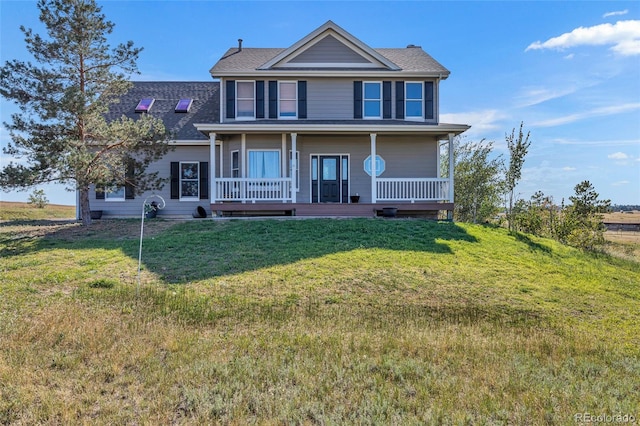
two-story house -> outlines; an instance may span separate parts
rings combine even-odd
[[[450,153],[454,137],[468,129],[467,125],[439,123],[439,85],[450,73],[418,46],[376,49],[370,47],[334,23],[329,21],[288,48],[246,48],[240,43],[226,52],[210,71],[217,83],[137,83],[118,105],[118,114],[150,113],[159,115],[176,135],[176,149],[153,167],[171,177],[171,182],[161,195],[167,200],[166,214],[189,214],[197,205],[204,206],[215,214],[282,212],[300,215],[374,216],[385,207],[396,207],[401,211],[429,214],[453,210],[453,175],[440,176],[440,144],[448,143]],[[107,193],[103,200],[96,200],[93,205],[109,214],[126,214],[126,194],[119,194],[119,208]],[[449,158],[449,172],[454,159]]]

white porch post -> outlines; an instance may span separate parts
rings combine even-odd
[[[216,166],[216,133],[213,132],[209,134],[210,140],[210,193],[210,197],[211,203],[215,203],[217,197],[216,190],[216,178],[215,174]]]
[[[297,133],[291,133],[291,148],[292,152],[291,157],[290,176],[291,178],[291,202],[296,204],[297,200],[297,180],[296,182],[298,164],[297,163],[296,153],[297,151]]]
[[[376,158],[376,140],[377,134],[371,132],[370,136],[371,144],[371,197],[372,203],[377,203],[377,181]]]
[[[246,134],[242,133],[241,136],[240,164],[240,175],[243,179],[247,177],[248,173],[247,172],[246,147]],[[246,203],[246,193],[245,191],[246,185],[245,181],[240,184],[240,191],[241,195],[242,203]]]
[[[454,202],[454,146],[453,142],[454,138],[454,134],[449,133],[448,138],[449,163],[449,202],[452,203]]]

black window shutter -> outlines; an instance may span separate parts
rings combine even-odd
[[[135,189],[134,185],[135,175],[135,161],[132,159],[128,159],[126,167],[125,192],[125,199],[135,199]]]
[[[235,80],[228,80],[226,83],[226,118],[235,118]]]
[[[396,81],[396,119],[404,119],[404,81]]]
[[[209,172],[209,162],[200,162],[199,172],[200,190],[200,199],[209,199],[209,186],[208,188],[209,178],[208,174]]]
[[[298,81],[298,118],[305,119],[307,118],[307,81]]]
[[[425,119],[434,119],[434,82],[430,81],[426,81],[424,86],[425,94]]]
[[[255,97],[256,107],[256,118],[265,118],[265,112],[264,81],[256,81],[255,89],[256,91]]]
[[[383,81],[383,119],[389,119],[392,117],[391,113],[392,107],[391,109],[392,104],[391,93],[391,81]]]
[[[269,118],[273,119],[278,117],[278,86],[277,81],[268,81],[269,113]]]
[[[170,167],[170,173],[171,177],[170,188],[171,195],[170,196],[171,199],[180,199],[179,176],[179,162],[171,162]]]
[[[100,186],[96,185],[95,192],[95,198],[98,200],[104,200],[105,198],[105,188],[102,186]]]
[[[363,113],[363,85],[362,81],[354,81],[354,119],[362,119]]]

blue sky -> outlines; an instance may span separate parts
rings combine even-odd
[[[591,181],[600,196],[618,204],[640,204],[640,2],[610,1],[461,2],[413,1],[304,1],[102,1],[103,11],[116,26],[111,38],[113,44],[130,40],[144,49],[137,64],[141,73],[135,80],[210,81],[209,69],[228,48],[237,45],[237,38],[243,38],[245,47],[288,47],[327,21],[332,20],[371,47],[403,47],[409,44],[419,45],[452,72],[441,85],[441,122],[468,124],[473,127],[466,134],[470,140],[493,140],[496,154],[505,153],[505,135],[523,121],[532,141],[517,192],[526,200],[539,189],[559,202],[572,195],[574,186],[585,179]],[[35,1],[0,1],[0,60],[29,59],[19,27],[23,25],[43,34]],[[51,203],[74,204],[75,194],[50,185],[44,189]],[[29,192],[0,193],[0,199],[22,201],[27,199]],[[6,122],[15,107],[1,99],[1,119]],[[3,127],[0,144],[5,146],[8,136]]]

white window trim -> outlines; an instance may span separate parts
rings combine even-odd
[[[405,81],[405,97],[404,101],[405,119],[407,121],[425,121],[424,116],[425,107],[424,90],[424,82],[420,81]],[[420,100],[422,105],[421,112],[419,116],[408,116],[407,111],[408,111],[407,104],[408,102],[413,101],[407,98],[407,92],[408,94],[407,87],[408,84],[419,84],[421,89],[420,90],[421,95]],[[417,101],[417,99],[413,100]]]
[[[256,98],[256,80],[237,80],[235,84],[235,116],[237,121],[252,121],[256,120],[256,104],[255,106]],[[252,92],[252,96],[251,98],[253,106],[253,116],[239,116],[239,111],[238,104],[240,100],[249,100],[249,98],[239,98],[238,83],[252,83],[253,87]]]
[[[382,119],[383,115],[383,92],[382,81],[364,81],[362,89],[362,115],[363,119],[368,119],[375,120]],[[377,99],[368,99],[365,94],[366,92],[365,86],[368,84],[378,84],[380,89],[380,96],[377,100],[379,103],[379,108],[380,114],[377,116],[366,116],[366,105],[367,101],[371,102]]]
[[[180,194],[179,201],[200,201],[200,161],[181,161],[179,164],[179,196]],[[182,191],[182,184],[183,180],[182,175],[182,164],[196,164],[197,168],[198,174],[196,179],[188,179],[191,180],[195,180],[197,184],[197,196],[183,196]]]
[[[246,163],[247,177],[249,177],[250,170],[250,166],[249,161],[250,163],[249,154],[252,152],[278,152],[279,154],[279,158],[278,156],[279,162],[278,167],[279,175],[281,175],[276,178],[282,178],[282,153],[281,149],[248,149],[247,152],[246,159]],[[267,179],[271,179],[269,178],[264,178]],[[261,178],[256,178],[259,179]]]
[[[298,119],[298,82],[291,80],[285,80],[283,81],[278,81],[278,119],[287,119],[291,120],[294,119]],[[283,99],[289,101],[293,100],[295,107],[295,116],[282,116],[282,108],[281,101],[283,101],[280,88],[283,83],[288,84],[295,84],[295,99]]]

